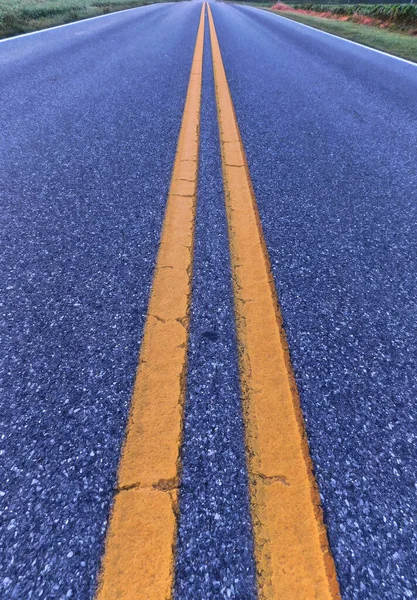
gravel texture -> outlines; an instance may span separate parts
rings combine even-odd
[[[213,11],[226,69],[245,146],[280,299],[331,542],[344,599],[398,600],[417,597],[416,459],[417,269],[417,67],[255,9],[215,4]]]
[[[0,150],[1,230],[0,253],[2,284],[0,320],[1,450],[0,501],[1,505],[0,594],[1,599],[92,599],[134,376],[154,265],[191,64],[201,7],[185,3],[140,9],[0,43]]]
[[[197,213],[187,392],[182,459],[183,467],[180,497],[180,514],[176,574],[176,600],[233,598],[251,600],[256,599],[252,536],[247,485],[247,475],[239,384],[237,354],[227,229],[222,180],[219,139],[208,27],[207,22],[204,57],[201,126],[200,168]]]
[[[0,265],[3,286],[0,301],[1,470],[0,475],[0,598],[92,600],[117,468],[179,129],[201,6],[199,2],[147,7],[0,43]],[[279,295],[343,598],[351,600],[400,600],[417,597],[416,459],[417,329],[417,68],[254,8],[212,4],[215,21],[253,181]],[[206,39],[202,115],[200,176],[176,579],[176,599],[235,598],[253,600],[256,595],[228,251],[212,76]]]

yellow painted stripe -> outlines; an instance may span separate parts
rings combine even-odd
[[[118,488],[112,509],[96,600],[165,600],[172,596],[176,532],[177,492],[179,480],[180,458],[187,350],[198,167],[199,128],[204,30],[204,7],[203,3],[186,100],[156,266],[126,435],[119,466]]]
[[[208,7],[221,147],[225,195],[228,220],[238,337],[240,353],[240,365],[250,486],[251,506],[254,532],[259,594],[260,599],[304,600],[333,599],[340,597],[336,574],[322,517],[317,486],[313,474],[301,409],[291,366],[275,289],[252,186],[222,59],[211,11]]]

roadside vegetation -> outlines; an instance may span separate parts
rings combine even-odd
[[[278,3],[267,9],[280,15],[311,26],[395,55],[417,62],[417,6],[410,4],[342,4],[334,5],[307,3],[301,4],[288,4]]]
[[[156,3],[164,0],[0,0],[0,38],[33,31],[86,18],[126,9]]]
[[[298,11],[299,12],[327,18],[332,18],[345,21],[350,20],[362,24],[379,26],[381,28],[401,28],[405,33],[417,34],[417,5],[411,4],[396,4],[392,5],[374,4],[339,4],[333,5],[309,3],[292,5],[278,3],[271,8],[278,10]]]

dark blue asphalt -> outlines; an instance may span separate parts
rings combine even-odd
[[[1,504],[0,599],[91,600],[103,544],[103,540],[146,311],[153,268],[181,120],[201,6],[183,3],[140,9],[14,40],[0,43],[0,213],[1,309],[0,316],[1,452],[0,499]]]
[[[206,20],[201,117],[199,186],[196,224],[192,308],[189,347],[189,356],[180,499],[180,512],[176,574],[176,600],[203,599],[235,599],[256,600],[255,574],[247,482],[247,476],[238,371],[238,363],[225,207],[224,203],[217,117],[209,33]]]
[[[281,304],[331,542],[344,599],[401,600],[417,597],[417,504],[416,500],[417,350],[417,68],[257,9],[215,4],[213,13],[255,190]]]
[[[148,7],[0,43],[0,266],[2,277],[0,300],[0,520],[0,599],[92,600],[130,397],[199,18],[201,3],[183,3]],[[417,599],[416,454],[417,338],[417,68],[256,9],[212,3],[215,22],[249,164],[279,295],[330,537],[344,600]],[[250,600],[256,598],[237,372],[236,347],[213,84],[206,39],[202,110],[200,171],[192,313],[176,578],[176,599],[236,598]]]

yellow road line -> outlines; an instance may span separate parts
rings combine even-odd
[[[219,124],[225,195],[228,220],[238,337],[252,514],[254,532],[259,594],[261,599],[303,600],[334,599],[340,597],[336,574],[321,513],[318,490],[313,474],[301,409],[293,376],[275,289],[252,186],[222,59],[211,11],[208,4],[208,10]]]
[[[172,596],[175,545],[177,528],[176,517],[183,407],[184,402],[194,233],[198,171],[198,152],[204,30],[204,7],[203,3],[186,100],[157,261],[124,445],[119,465],[118,486],[111,515],[96,600],[165,600]]]

